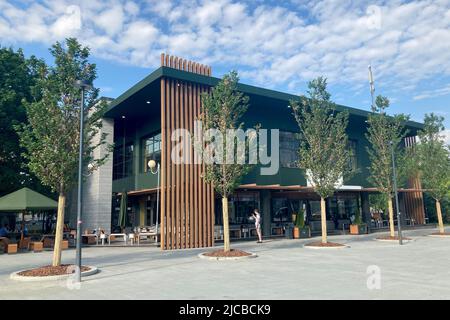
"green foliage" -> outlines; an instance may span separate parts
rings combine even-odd
[[[392,162],[391,147],[393,147],[399,175],[399,182],[404,181],[407,172],[405,164],[402,160],[407,159],[404,154],[404,150],[400,147],[401,143],[407,132],[404,126],[409,117],[402,114],[391,117],[386,114],[386,110],[389,106],[389,101],[386,97],[378,96],[373,109],[367,120],[368,126],[368,132],[366,135],[370,145],[367,149],[371,163],[369,168],[370,172],[369,181],[383,193],[391,197],[393,193],[393,181]]]
[[[36,83],[38,67],[42,64],[42,61],[38,60],[33,56],[28,59],[25,58],[22,50],[15,51],[12,49],[0,48],[0,154],[0,195],[14,191],[20,187],[27,186],[38,191],[42,191],[36,178],[30,174],[28,170],[21,165],[25,161],[21,155],[23,151],[19,144],[19,138],[14,128],[14,126],[28,122],[24,105],[24,101],[31,101],[33,97],[32,94],[32,88]]]
[[[416,146],[414,151],[416,156],[414,159],[421,177],[422,187],[429,190],[430,195],[436,200],[440,201],[449,195],[450,167],[450,146],[445,143],[443,138],[439,133],[445,129],[443,124],[444,118],[431,113],[425,115],[423,130],[418,132],[419,142]]]
[[[363,224],[362,219],[362,217],[361,212],[359,207],[358,207],[355,213],[355,218],[353,222],[353,224],[357,225],[361,225]]]
[[[50,51],[55,60],[55,66],[47,66],[41,63],[38,70],[38,78],[33,88],[35,99],[24,103],[29,123],[16,126],[21,145],[25,148],[24,156],[27,160],[29,169],[40,179],[43,184],[51,187],[54,192],[65,193],[73,187],[77,180],[79,143],[79,126],[81,90],[75,86],[75,81],[80,78],[93,83],[97,76],[96,65],[88,62],[89,48],[81,46],[76,39],[66,39],[65,46],[60,41],[53,45]],[[85,145],[84,164],[92,164],[94,169],[106,161],[106,156],[100,159],[93,159],[93,150],[102,146],[106,146],[105,135],[94,141],[94,136],[98,133],[102,125],[100,120],[106,107],[106,103],[97,101],[99,90],[94,87],[86,91],[86,103],[89,109],[85,124]]]
[[[295,226],[299,228],[299,229],[303,229],[305,226],[305,219],[304,212],[303,210],[299,210],[301,211],[296,215]]]
[[[216,129],[223,133],[223,139],[222,143],[223,147],[222,154],[213,154],[216,158],[226,159],[231,155],[235,160],[237,155],[236,149],[232,150],[233,154],[228,155],[226,149],[227,140],[226,131],[229,129],[242,129],[244,124],[239,121],[248,108],[248,102],[249,98],[237,90],[237,84],[239,80],[238,75],[234,70],[228,74],[208,93],[202,94],[202,104],[204,108],[204,112],[199,119],[202,120],[204,130],[212,129]],[[206,172],[205,179],[214,185],[216,191],[223,197],[227,197],[234,192],[235,188],[239,185],[241,180],[251,169],[252,165],[246,163],[242,164],[237,162],[228,164],[222,161],[224,163],[212,163],[206,165]],[[201,152],[206,153],[206,150],[202,150],[205,146],[195,146]]]
[[[326,198],[332,195],[337,187],[342,178],[347,178],[354,173],[348,165],[350,161],[351,153],[348,147],[348,138],[346,131],[348,120],[348,112],[336,112],[335,105],[330,99],[330,94],[326,91],[327,84],[326,79],[320,77],[309,83],[308,88],[309,99],[303,96],[297,101],[291,101],[290,104],[293,110],[293,114],[298,124],[300,131],[300,156],[299,167],[307,171],[307,176],[317,192],[321,197]]]
[[[369,197],[369,206],[373,209],[377,211],[381,211],[385,213],[388,211],[387,204],[388,198],[387,200],[387,195],[383,193],[377,193],[375,194],[370,194]]]

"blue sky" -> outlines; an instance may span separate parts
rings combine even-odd
[[[337,103],[369,110],[370,102],[367,67],[371,63],[374,72],[376,93],[388,96],[391,100],[391,113],[409,113],[412,120],[421,121],[425,113],[434,112],[444,116],[446,128],[450,130],[450,0],[396,1],[365,1],[339,0],[305,1],[301,0],[279,1],[188,0],[184,1],[161,0],[135,1],[114,0],[58,1],[0,0],[0,44],[4,46],[23,47],[27,55],[33,54],[51,61],[47,48],[54,42],[72,36],[91,48],[93,61],[98,65],[99,76],[96,85],[102,89],[102,95],[116,97],[159,66],[159,53],[165,52],[212,66],[214,76],[219,77],[231,69],[236,69],[245,83],[297,94],[305,93],[307,82],[320,74],[328,78],[333,99]]]

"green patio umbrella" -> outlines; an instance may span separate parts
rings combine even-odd
[[[58,203],[54,200],[41,194],[26,187],[6,195],[0,198],[0,212],[15,212],[22,213],[22,227],[21,240],[23,240],[24,220],[24,216],[27,211],[40,210],[48,210],[57,209]]]
[[[121,230],[123,233],[123,229],[126,227],[127,219],[127,192],[125,191],[123,192],[122,193],[120,206],[119,217],[119,226],[120,226],[122,230]]]

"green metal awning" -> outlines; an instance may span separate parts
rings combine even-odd
[[[17,212],[29,210],[44,210],[57,209],[58,203],[54,200],[37,192],[25,187],[19,190],[6,195],[0,198],[0,211]]]

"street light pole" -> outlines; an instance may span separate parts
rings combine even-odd
[[[82,203],[83,181],[83,156],[84,150],[83,146],[84,128],[84,108],[85,90],[90,88],[90,84],[86,81],[81,80],[77,80],[75,86],[81,89],[80,121],[79,142],[79,157],[78,180],[77,210],[77,225],[76,248],[76,262],[77,268],[75,281],[79,283],[81,282],[81,255],[82,225]]]
[[[160,188],[160,165],[158,162],[157,164],[155,160],[150,160],[148,163],[148,165],[152,174],[157,174],[157,194],[156,213],[156,243],[158,243],[158,233],[159,213],[159,208]],[[155,172],[152,170],[156,167],[156,172]]]
[[[393,143],[394,142],[390,141],[391,153],[392,160],[393,178],[393,187],[395,196],[395,200],[397,216],[398,234],[399,240],[399,244],[402,245],[403,243],[402,239],[401,220],[401,214],[399,208],[398,194],[397,185],[397,179],[395,162],[394,149]]]

